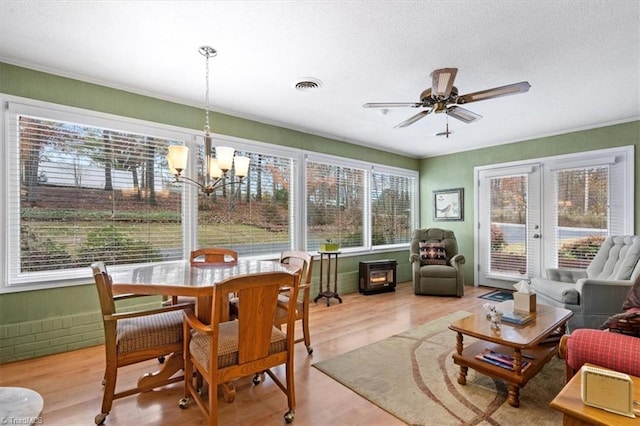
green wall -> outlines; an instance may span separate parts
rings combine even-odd
[[[0,295],[0,363],[56,353],[101,343],[102,335],[98,301],[93,281],[84,285],[42,290],[33,290]],[[0,93],[43,101],[192,129],[202,129],[203,110],[189,106],[45,73],[0,62]],[[419,160],[357,145],[218,113],[212,113],[212,131],[221,134],[392,166],[414,170],[419,169]],[[349,257],[340,260],[339,292],[346,293],[358,291],[358,261],[368,259],[394,258],[398,261],[398,281],[408,281],[411,276],[407,250]],[[317,294],[318,286],[316,277],[312,292]],[[316,276],[320,269],[316,266]]]
[[[460,245],[460,251],[467,256],[465,271],[467,283],[473,283],[473,167],[490,164],[626,145],[636,145],[636,164],[639,164],[640,121],[478,150],[420,160],[223,114],[212,113],[213,132],[253,140],[420,171],[421,211],[421,227],[442,226],[442,222],[432,223],[432,193],[434,189],[465,187],[465,217],[463,222],[447,222],[446,226],[456,232]],[[103,340],[97,298],[92,282],[88,285],[0,294],[0,363],[50,354],[98,344]],[[34,99],[192,129],[201,129],[203,111],[197,108],[6,64],[0,62],[0,93]],[[358,262],[365,258],[369,260],[391,258],[398,260],[398,282],[412,279],[406,250],[393,252],[362,256],[346,257],[340,261],[340,292],[345,293],[357,291]],[[636,208],[636,234],[640,222]],[[312,294],[318,292],[316,278]],[[637,174],[635,180],[636,188],[640,187]],[[636,189],[636,207],[640,198]],[[315,276],[319,272],[316,265]]]
[[[455,232],[459,245],[459,250],[467,259],[465,266],[465,276],[467,284],[473,283],[474,235],[474,167],[537,158],[615,147],[634,145],[635,167],[640,166],[640,120],[626,123],[542,138],[459,153],[422,159],[420,168],[421,212],[420,222],[423,227],[438,226],[445,226]],[[434,222],[432,217],[433,205],[432,190],[464,187],[464,222]],[[640,212],[638,208],[640,201],[640,174],[635,173],[635,235],[640,232]]]

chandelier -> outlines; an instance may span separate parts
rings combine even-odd
[[[250,158],[235,155],[235,149],[225,146],[213,147],[210,134],[209,111],[209,59],[217,55],[217,51],[209,46],[201,46],[198,51],[206,58],[206,86],[205,97],[206,101],[204,135],[204,166],[203,181],[199,182],[183,175],[187,165],[189,148],[182,145],[173,145],[168,147],[167,161],[170,172],[175,178],[175,182],[182,183],[189,183],[197,186],[204,194],[209,195],[222,186],[240,183],[248,173]],[[235,165],[235,176],[239,179],[236,181],[228,181],[228,172]],[[213,150],[215,148],[215,156]]]

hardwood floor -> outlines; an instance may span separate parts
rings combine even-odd
[[[318,304],[311,303],[310,320],[313,355],[308,357],[303,343],[296,345],[296,394],[297,404],[294,425],[400,425],[404,423],[312,367],[312,363],[324,360],[409,329],[457,310],[466,310],[481,306],[486,300],[477,297],[490,291],[487,287],[466,287],[464,298],[415,296],[410,282],[398,284],[396,292],[371,295],[345,294],[341,305],[334,298],[329,308],[323,300]],[[104,362],[103,345],[72,352],[8,364],[0,365],[0,385],[28,387],[39,392],[45,400],[42,423],[48,425],[92,425],[101,405]],[[177,404],[183,393],[181,382],[153,391],[116,400],[105,425],[195,425],[204,424],[203,416],[194,404],[183,410]],[[233,403],[225,403],[220,395],[218,417],[220,425],[284,425],[283,415],[286,411],[286,397],[268,377],[260,386],[253,386],[250,377],[236,382],[239,394]],[[157,362],[152,361],[120,369],[118,379],[118,386],[134,384],[139,376],[157,367]],[[455,345],[455,337],[452,331],[451,346]],[[284,376],[282,369],[275,369],[280,376]],[[388,367],[394,368],[391,359]]]

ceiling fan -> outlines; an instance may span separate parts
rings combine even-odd
[[[432,87],[425,89],[420,95],[420,102],[398,102],[376,103],[364,103],[363,108],[387,108],[398,107],[429,108],[418,113],[393,127],[402,128],[410,125],[432,113],[443,113],[469,124],[483,117],[458,105],[527,92],[531,86],[527,81],[507,85],[463,95],[458,95],[458,89],[453,85],[457,72],[457,68],[444,68],[435,70],[431,73]]]

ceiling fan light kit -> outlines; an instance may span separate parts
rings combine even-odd
[[[453,85],[457,74],[457,68],[443,68],[434,70],[431,74],[432,82],[431,88],[424,89],[420,95],[420,102],[398,102],[376,103],[364,103],[363,108],[389,108],[398,107],[427,108],[393,127],[402,128],[410,125],[432,113],[444,113],[467,124],[472,123],[483,117],[458,105],[527,92],[531,86],[527,81],[507,85],[470,93],[463,95],[458,95],[458,89]],[[444,133],[448,137],[448,131]]]

